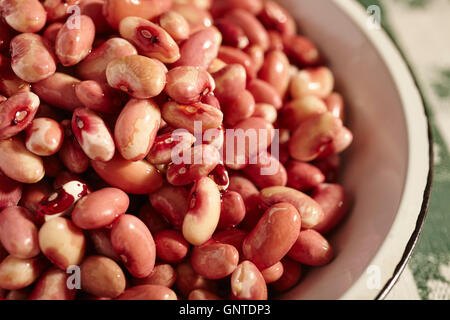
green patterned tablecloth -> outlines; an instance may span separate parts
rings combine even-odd
[[[397,284],[389,295],[387,299],[431,299],[450,300],[450,142],[450,0],[359,0],[364,6],[377,5],[381,8],[381,21],[384,27],[403,52],[412,68],[416,76],[426,101],[434,138],[435,154],[435,174],[429,212],[421,237],[409,263]]]

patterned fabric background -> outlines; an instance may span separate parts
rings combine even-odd
[[[379,5],[382,11],[382,24],[404,53],[416,76],[426,101],[428,110],[430,115],[435,148],[435,174],[429,212],[421,237],[407,268],[387,299],[427,299],[450,300],[450,142],[450,35],[450,0],[359,0],[366,8],[370,5]]]

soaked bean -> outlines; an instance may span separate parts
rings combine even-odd
[[[263,64],[259,72],[259,78],[265,81],[274,87],[274,88],[280,96],[280,97],[284,97],[288,89],[290,81],[290,66],[289,61],[285,54],[281,51],[270,51],[266,56]]]
[[[292,35],[290,36],[284,36],[283,41],[285,51],[289,57],[293,58],[300,66],[305,67],[312,67],[317,65],[321,63],[322,59],[318,50],[315,44],[308,38],[304,36],[298,35]]]
[[[319,185],[325,181],[325,177],[323,173],[316,167],[308,163],[301,162],[295,161],[289,161],[286,167],[287,171],[288,179],[287,185],[292,188],[296,189],[300,191],[306,191],[311,189]]]
[[[326,67],[321,67],[313,69],[305,69],[300,71],[293,76],[291,82],[290,87],[290,91],[291,95],[294,99],[299,98],[306,95],[312,95],[316,96],[320,98],[325,98],[331,94],[334,87],[334,77],[331,71]]]
[[[218,225],[218,229],[224,229],[230,227],[234,227],[238,225],[244,218],[246,213],[246,209],[244,201],[241,195],[234,191],[225,191],[222,195],[222,200],[220,217]]]
[[[211,15],[208,11],[200,9],[194,5],[188,4],[174,4],[171,9],[176,12],[182,16],[187,22],[189,26],[190,33],[192,34],[205,29],[212,26],[213,22]]]
[[[283,272],[282,276],[278,280],[271,284],[271,288],[276,292],[283,292],[287,291],[297,285],[302,275],[302,269],[301,264],[288,258],[284,258],[281,262],[283,266]]]
[[[250,82],[247,89],[251,92],[255,99],[255,103],[265,103],[271,105],[277,109],[277,110],[281,109],[282,105],[282,100],[280,96],[276,90],[268,83],[259,79],[255,79]]]
[[[293,131],[303,122],[307,120],[313,116],[323,114],[327,112],[327,107],[324,102],[320,99],[316,97],[311,95],[307,95],[297,99],[293,100],[285,105],[281,111],[281,119],[283,124],[288,128]]]
[[[243,171],[259,188],[263,188],[275,186],[285,186],[287,182],[288,178],[287,173],[285,167],[281,164],[277,158],[266,152],[262,152],[258,157],[256,163],[251,163],[244,168]]]
[[[229,46],[235,47],[241,49],[245,49],[249,45],[249,41],[246,35],[241,27],[233,23],[227,19],[221,19],[217,21],[216,20],[215,25],[219,30],[222,34],[223,38],[223,44]]]

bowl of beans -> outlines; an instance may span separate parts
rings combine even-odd
[[[427,119],[420,94],[404,60],[377,23],[380,14],[374,6],[368,12],[354,1],[298,0],[69,0],[0,0],[0,299],[61,300],[171,300],[362,299],[383,298],[397,280],[417,241],[427,208],[432,157]]]

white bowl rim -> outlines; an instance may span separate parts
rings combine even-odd
[[[381,289],[372,291],[369,295],[374,299],[384,299],[396,283],[407,264],[420,235],[427,215],[431,192],[433,176],[433,163],[434,155],[432,134],[425,101],[413,72],[400,48],[395,44],[384,29],[374,31],[367,28],[367,15],[362,9],[363,5],[355,1],[332,0],[336,7],[343,11],[360,29],[375,48],[387,67],[399,93],[403,106],[408,106],[408,113],[404,108],[404,113],[407,125],[407,133],[409,145],[408,166],[404,189],[398,211],[389,233],[369,265],[382,266],[381,281]],[[340,299],[345,300],[360,297],[363,291],[367,297],[367,275],[362,274],[343,295]],[[404,251],[393,252],[393,248],[396,249],[404,245]],[[385,257],[397,256],[386,261]],[[427,152],[424,152],[424,146],[428,146]]]

